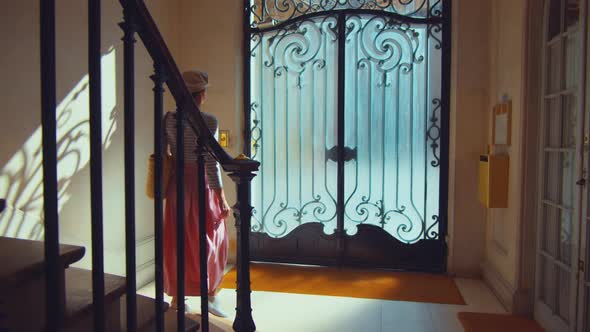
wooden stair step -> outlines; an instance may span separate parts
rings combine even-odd
[[[178,327],[177,326],[177,310],[168,310],[165,314],[165,332],[172,332],[177,331]],[[185,316],[185,331],[190,332],[195,332],[199,331],[200,325],[197,321]],[[155,327],[141,331],[146,332],[156,331]]]
[[[46,319],[45,315],[46,273],[44,242],[5,237],[0,237],[0,316],[4,316],[0,320],[0,329],[37,331],[44,326]],[[65,245],[60,245],[60,255],[58,259],[58,276],[57,285],[50,285],[50,287],[58,287],[59,291],[65,293],[65,271],[69,265],[81,259],[84,255],[85,251],[84,247]],[[61,298],[62,302],[65,306],[65,299]]]
[[[155,323],[155,300],[151,298],[137,294],[136,296],[137,312],[137,323],[138,331],[142,331],[142,328]],[[126,311],[126,293],[121,299],[121,332],[126,330],[127,309]],[[164,302],[163,305],[163,309],[166,313],[169,307],[168,303]]]
[[[156,331],[155,308],[155,299],[137,294],[136,296],[137,306],[137,328],[138,332],[149,332]],[[168,310],[169,307],[168,303],[164,302],[164,308],[165,312],[164,314],[165,326],[164,331],[169,332],[177,332],[177,312],[174,310]],[[198,322],[188,317],[185,317],[185,331],[190,332],[194,332],[198,331],[200,326]],[[121,331],[126,331],[126,295],[124,295],[121,300]]]
[[[4,237],[0,237],[0,289],[5,288],[11,288],[18,284],[23,284],[30,280],[40,276],[44,277],[45,269],[44,242],[29,240]],[[59,263],[64,269],[83,258],[85,251],[85,247],[66,245],[60,245],[60,258]]]
[[[65,325],[66,329],[86,327],[91,327],[93,315],[92,271],[78,268],[71,268],[66,269],[66,294]],[[118,326],[120,319],[119,315],[120,309],[120,298],[125,293],[126,278],[120,276],[104,273],[105,296],[104,300],[105,306],[106,326]]]

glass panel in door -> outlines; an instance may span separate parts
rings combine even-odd
[[[564,0],[552,0],[546,2],[546,25],[544,89],[544,98],[541,135],[542,149],[540,153],[542,194],[539,212],[539,229],[537,267],[537,286],[535,310],[538,319],[549,330],[567,331],[575,328],[577,288],[576,284],[580,211],[579,206],[581,190],[575,183],[582,175],[580,155],[583,117],[580,105],[580,58],[581,50],[577,22],[572,16],[572,8],[578,1]]]
[[[439,239],[439,212],[441,100],[441,30],[437,25],[413,24],[397,21],[385,16],[349,15],[347,21],[345,78],[345,146],[355,157],[345,163],[345,206],[344,227],[349,235],[355,235],[358,225],[365,224],[377,226],[404,244],[409,244],[428,239]]]
[[[336,195],[337,191],[336,164],[328,158],[326,148],[337,145],[337,48],[336,17],[316,17],[297,22],[284,29],[252,35],[252,48],[251,75],[253,103],[251,107],[252,127],[252,158],[261,162],[260,174],[252,181],[252,204],[255,208],[253,213],[252,232],[265,232],[271,238],[283,238],[300,225],[308,223],[320,223],[325,234],[332,234],[336,228]]]

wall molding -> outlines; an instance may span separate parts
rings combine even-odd
[[[507,244],[505,243],[506,235],[506,219],[507,209],[491,209],[486,215],[487,220],[491,223],[490,227],[491,237],[491,245],[493,249],[495,249],[496,253],[504,257],[507,257],[509,252]]]
[[[513,302],[514,294],[517,292],[514,288],[489,261],[485,261],[481,266],[483,274],[484,279],[490,287],[492,291],[500,301],[505,308],[510,312],[512,311]]]
[[[498,299],[508,312],[515,314],[527,315],[531,313],[530,310],[532,303],[530,303],[531,295],[529,290],[516,288],[508,281],[504,277],[489,261],[485,261],[481,266],[484,279]]]
[[[136,246],[141,246],[149,243],[150,242],[155,241],[155,235],[152,234],[152,235],[147,236],[141,239],[136,240]]]
[[[497,253],[502,256],[504,257],[508,257],[508,251],[498,240],[494,239],[493,241],[492,239],[492,246],[496,252]]]
[[[138,289],[154,281],[155,277],[155,235],[150,235],[136,241],[136,275],[137,287]]]
[[[149,284],[155,280],[155,259],[145,263],[137,267],[136,276],[137,290]]]

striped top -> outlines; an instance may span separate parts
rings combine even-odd
[[[196,152],[197,146],[197,136],[189,125],[185,123],[184,130],[184,156],[185,164],[193,163],[197,163],[197,156]],[[176,113],[171,112],[167,112],[164,118],[164,126],[166,143],[170,146],[172,156],[176,161],[176,150],[177,146],[176,129]],[[222,188],[222,183],[219,166],[216,160],[207,152],[205,155],[205,169],[208,180],[209,186],[212,189],[218,189]],[[218,121],[215,116],[204,112],[200,112],[207,126],[216,139],[218,139]],[[188,116],[186,112],[184,116]]]

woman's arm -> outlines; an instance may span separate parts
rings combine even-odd
[[[170,148],[168,143],[167,130],[167,120],[171,113],[170,112],[166,112],[163,117],[162,120],[162,156],[164,157],[170,154]]]
[[[229,215],[230,209],[225,197],[222,184],[220,168],[218,163],[208,152],[205,156],[205,164],[209,181],[210,188],[213,189],[219,203],[219,207],[221,211],[221,217],[225,219]],[[202,113],[202,115],[209,129],[217,141],[218,139],[218,122],[215,117],[207,113]]]
[[[230,208],[226,200],[223,189],[219,188],[214,190],[219,202],[219,207],[221,211],[221,217],[225,219],[229,216]]]

